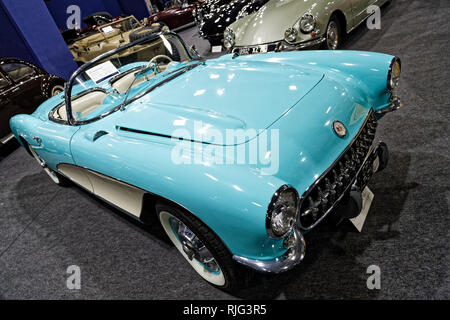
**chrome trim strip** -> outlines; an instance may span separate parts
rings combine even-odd
[[[3,140],[0,141],[1,144],[5,144],[7,143],[14,138],[14,134],[12,133],[10,134],[5,136]]]
[[[295,50],[307,48],[318,45],[322,44],[326,39],[323,37],[321,37],[319,38],[305,42],[303,42],[296,44],[288,44],[288,46],[291,46],[295,48],[287,50]]]
[[[284,272],[291,269],[302,261],[305,255],[305,248],[306,246],[304,238],[300,231],[298,229],[294,229],[294,236],[296,240],[296,245],[281,256],[272,260],[258,260],[246,258],[241,256],[233,255],[233,260],[241,264],[254,270],[259,272],[270,273],[279,273]]]

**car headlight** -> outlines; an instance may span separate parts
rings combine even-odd
[[[234,46],[235,40],[235,35],[232,29],[228,28],[227,28],[224,33],[224,39],[223,43],[225,48],[229,50],[230,49]]]
[[[304,33],[309,33],[313,31],[315,27],[316,22],[314,17],[310,14],[304,14],[302,18],[300,20],[300,30]]]
[[[290,43],[291,43],[295,42],[297,38],[298,32],[295,28],[290,28],[285,31],[285,40]]]
[[[390,66],[389,69],[387,83],[387,87],[388,89],[391,93],[391,98],[395,100],[398,96],[398,89],[400,80],[401,72],[401,62],[399,58],[395,57],[392,61]]]
[[[299,199],[297,191],[294,188],[284,185],[278,189],[273,196],[268,208],[266,219],[266,229],[270,237],[275,238],[282,238],[288,235],[292,231],[295,222],[297,218]]]

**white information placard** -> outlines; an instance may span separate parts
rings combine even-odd
[[[95,83],[96,84],[98,84],[102,82],[111,77],[120,73],[118,69],[110,62],[112,61],[107,61],[103,63],[102,63],[87,70],[86,73]]]
[[[215,53],[220,53],[222,50],[222,46],[220,45],[218,46],[212,46],[212,51],[210,52]]]
[[[355,227],[356,227],[359,232],[361,232],[368,213],[374,197],[374,195],[371,190],[367,187],[366,186],[362,193],[362,196],[363,204],[361,212],[357,217],[350,219],[350,220]]]
[[[107,26],[103,28],[102,27],[102,31],[106,34],[108,34],[114,31],[113,27],[111,26]]]

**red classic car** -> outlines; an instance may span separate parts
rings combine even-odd
[[[194,22],[195,20],[193,15],[193,11],[196,5],[195,3],[190,5],[186,4],[175,6],[172,7],[153,15],[148,18],[148,23],[149,25],[156,22],[162,22],[166,24],[171,30],[181,27]]]

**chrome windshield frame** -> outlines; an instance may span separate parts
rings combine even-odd
[[[154,40],[163,36],[171,36],[176,38],[181,44],[191,62],[192,61],[196,60],[203,61],[203,59],[198,57],[194,57],[191,52],[186,46],[184,42],[176,33],[170,32],[163,32],[145,37],[129,43],[119,47],[115,49],[105,53],[95,58],[79,67],[71,76],[68,82],[65,83],[64,90],[64,102],[66,106],[67,120],[67,124],[73,126],[85,124],[91,122],[96,121],[106,116],[115,111],[119,108],[112,109],[105,113],[95,118],[89,120],[81,121],[77,121],[73,118],[71,101],[72,97],[71,98],[72,89],[77,77],[78,77],[94,65],[103,60],[118,53],[126,50],[134,46]]]

